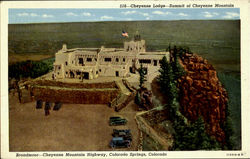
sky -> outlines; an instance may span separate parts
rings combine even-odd
[[[122,21],[155,20],[198,20],[202,19],[207,20],[231,20],[240,19],[240,8],[213,8],[193,9],[189,8],[187,9],[9,9],[9,24],[26,23],[39,23],[62,22],[82,22],[105,21]]]

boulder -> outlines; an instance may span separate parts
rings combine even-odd
[[[192,86],[193,82],[193,79],[191,77],[187,76],[186,75],[186,80],[189,86]]]
[[[181,62],[187,74],[178,80],[178,86],[181,94],[180,98],[181,110],[184,115],[190,120],[193,121],[197,119],[200,115],[203,116],[204,120],[206,124],[206,128],[209,134],[215,136],[219,142],[225,142],[225,135],[224,131],[220,125],[226,120],[225,111],[228,100],[228,96],[226,90],[222,86],[217,76],[217,72],[216,71],[211,64],[209,64],[207,60],[195,54],[187,54],[187,52]]]

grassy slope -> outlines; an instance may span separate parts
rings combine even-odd
[[[107,47],[122,47],[124,39],[121,36],[121,31],[124,30],[128,31],[131,39],[133,34],[138,30],[143,38],[146,42],[148,50],[165,50],[168,46],[169,43],[180,46],[181,45],[189,46],[193,52],[196,52],[206,58],[218,69],[224,72],[228,72],[238,76],[239,78],[240,66],[240,21],[220,21],[216,20],[212,21],[205,21],[198,20],[194,21],[150,21],[128,22],[101,22],[69,23],[28,24],[9,24],[9,52],[18,54],[25,53],[54,54],[59,49],[60,49],[63,43],[68,43],[68,48],[79,47],[99,47],[104,44]]]
[[[8,58],[9,64],[12,64],[18,62],[30,60],[35,61],[45,60],[49,58],[53,58],[53,55],[49,54],[51,55],[41,54],[34,54],[31,56],[28,54],[10,54]]]
[[[226,89],[228,93],[229,100],[228,104],[228,108],[230,112],[230,115],[232,119],[232,124],[234,133],[233,135],[233,139],[235,143],[234,149],[241,149],[241,88],[241,81],[229,75],[219,72],[218,71],[218,76],[223,85]]]

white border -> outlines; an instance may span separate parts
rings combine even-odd
[[[242,97],[242,143],[242,151],[183,151],[179,152],[175,151],[164,151],[168,154],[167,158],[217,158],[250,158],[250,140],[249,136],[250,125],[250,121],[248,117],[248,113],[250,112],[250,103],[249,99],[250,95],[250,73],[247,71],[249,70],[247,65],[250,63],[250,57],[249,55],[250,51],[248,47],[250,42],[249,25],[250,24],[249,20],[250,12],[249,13],[250,6],[248,0],[224,1],[196,1],[191,1],[32,1],[19,1],[1,2],[1,68],[1,82],[1,143],[1,158],[16,158],[16,152],[9,152],[9,139],[8,141],[9,133],[8,116],[9,112],[8,107],[8,42],[8,9],[11,8],[119,8],[120,4],[123,3],[129,4],[133,3],[138,4],[167,4],[165,3],[180,4],[184,3],[186,4],[190,3],[203,4],[214,4],[214,2],[224,4],[234,4],[235,8],[240,8],[241,28],[241,75]],[[226,156],[227,153],[243,153],[243,156]],[[111,158],[109,155],[110,151],[102,151],[98,153],[105,153]],[[65,156],[65,152],[54,151],[56,152],[47,152],[50,153],[63,153]],[[29,152],[32,153],[38,153],[42,155],[45,152]],[[135,157],[118,157],[121,158],[137,158]],[[74,158],[89,158],[87,157],[71,157]],[[92,151],[85,151],[81,153],[94,152]],[[155,158],[166,158],[161,156],[159,157],[152,157]],[[31,157],[18,157],[21,158],[33,158]],[[77,153],[76,150],[72,152]],[[89,157],[92,158],[98,158],[96,157]],[[148,156],[147,158],[153,158]],[[58,158],[57,156],[52,158]],[[118,158],[117,156],[112,158]],[[40,157],[43,158],[48,158],[46,157]]]

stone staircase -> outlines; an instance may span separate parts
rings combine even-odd
[[[128,103],[134,99],[135,95],[135,90],[134,92],[133,88],[130,88],[127,81],[126,82],[121,80],[117,81],[116,82],[117,86],[118,86],[121,91],[121,92],[112,102],[111,100],[110,106],[114,108],[116,110],[114,111],[119,111],[128,105]]]

